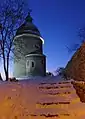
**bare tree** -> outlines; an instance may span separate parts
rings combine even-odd
[[[67,73],[66,72],[66,71],[64,67],[58,67],[60,68],[56,68],[58,69],[54,72],[58,75],[56,76],[61,76],[63,78],[67,80],[70,79],[70,75],[69,77]]]
[[[69,53],[71,53],[75,51],[77,51],[77,50],[81,45],[81,44],[85,42],[85,27],[84,27],[80,29],[79,29],[78,33],[79,41],[80,39],[79,43],[77,43],[79,42],[75,43],[69,47],[70,46],[66,46],[67,49]]]
[[[3,81],[1,74],[0,72],[0,80]]]
[[[52,72],[46,72],[46,76],[54,76]]]
[[[55,74],[58,75],[62,75],[64,71],[65,68],[64,67],[60,67],[56,69]]]
[[[20,26],[24,19],[24,4],[23,0],[5,0],[5,1],[2,5],[0,9],[0,58],[2,58],[4,71],[5,72],[6,80],[7,81],[8,81],[9,75],[9,64],[11,57],[12,59],[13,53],[12,55],[14,47],[13,42],[16,32],[19,26]]]

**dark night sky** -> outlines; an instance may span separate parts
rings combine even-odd
[[[78,43],[79,41],[78,33],[79,29],[85,26],[85,0],[29,0],[28,5],[29,3],[29,6],[32,10],[32,17],[34,18],[34,22],[36,26],[37,26],[41,33],[45,41],[44,48],[44,53],[46,54],[47,58],[47,69],[50,71],[54,71],[57,67],[64,66],[65,66],[68,61],[72,55],[73,54],[69,54],[66,48],[66,46],[69,46],[75,43]]]
[[[37,26],[41,33],[45,41],[44,47],[44,52],[47,57],[47,70],[49,71],[53,71],[58,67],[65,66],[70,58],[71,58],[72,54],[69,54],[66,48],[66,46],[69,46],[75,43],[78,43],[79,41],[78,33],[79,29],[85,26],[85,0],[27,0],[28,8],[29,6],[32,10],[32,13],[31,13],[34,20],[34,24]],[[10,70],[12,70],[11,68]]]

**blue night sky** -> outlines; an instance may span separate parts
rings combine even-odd
[[[29,0],[28,5],[32,10],[32,16],[34,20],[34,24],[37,26],[41,33],[45,41],[44,47],[44,52],[47,57],[47,70],[50,71],[54,71],[57,67],[66,66],[67,63],[70,58],[71,58],[72,54],[73,53],[69,54],[67,49],[66,46],[69,46],[69,48],[72,44],[80,42],[79,41],[78,33],[80,27],[81,28],[85,26],[85,0]]]

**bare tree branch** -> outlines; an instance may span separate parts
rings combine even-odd
[[[2,58],[3,62],[4,70],[6,78],[6,82],[8,80],[9,74],[9,62],[10,60],[13,56],[14,43],[14,39],[16,32],[18,28],[23,22],[25,16],[24,11],[24,1],[22,0],[5,0],[3,4],[2,5],[0,13],[0,58]]]

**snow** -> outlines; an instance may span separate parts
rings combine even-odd
[[[63,81],[61,78],[57,77],[44,77],[46,78],[40,77],[35,77],[37,78],[21,80],[17,82],[5,82],[0,81],[0,119],[47,119],[48,116],[48,119],[70,119],[85,119],[85,104],[81,103],[79,98],[77,95],[75,90],[70,82],[66,83],[68,81]],[[52,90],[51,88],[45,89],[47,88],[39,88],[42,87],[52,87]],[[65,94],[63,93],[67,92],[70,91],[70,94]],[[66,82],[63,84],[59,84],[59,82]],[[55,95],[51,95],[50,93],[55,93]],[[69,104],[64,104],[62,103],[67,103],[65,102],[69,102]],[[53,87],[57,87],[56,86],[60,88],[57,88],[53,89]],[[61,93],[57,95],[58,92],[60,92]],[[70,86],[69,88],[67,87]]]

